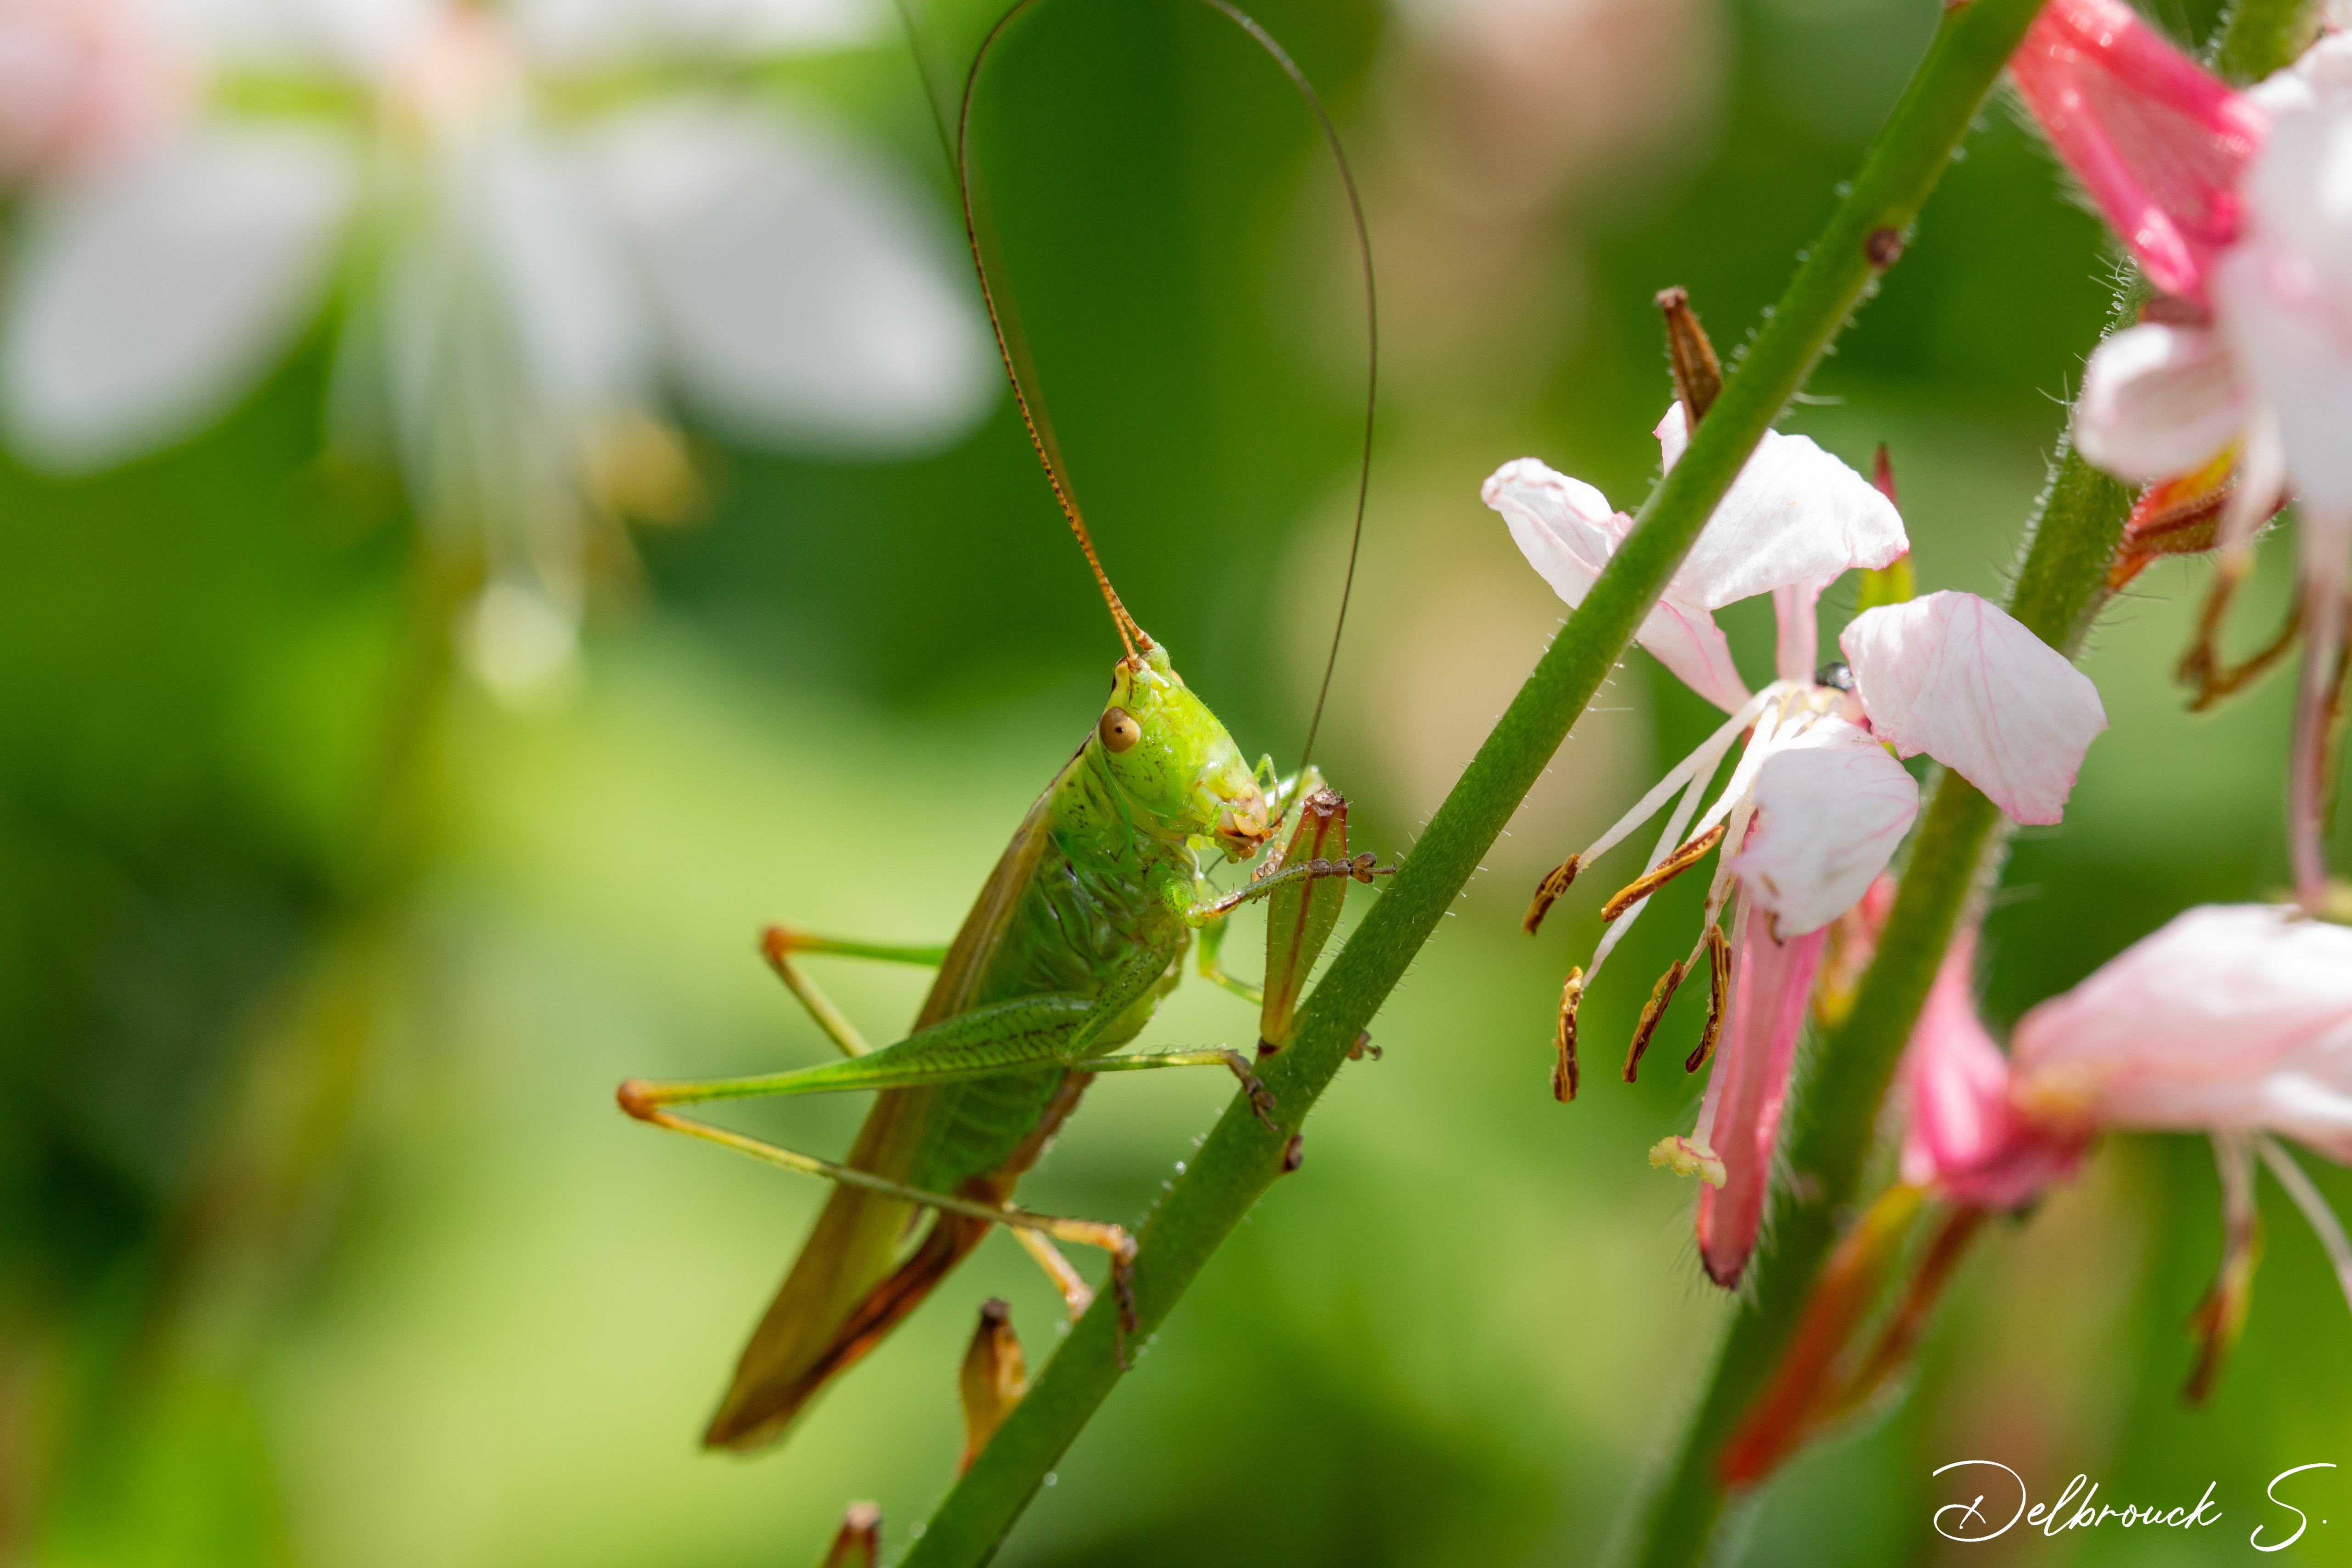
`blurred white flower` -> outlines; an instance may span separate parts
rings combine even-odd
[[[36,199],[0,329],[0,407],[17,451],[51,471],[95,470],[193,433],[252,389],[312,321],[339,271],[352,286],[334,372],[338,434],[394,456],[425,525],[482,587],[460,646],[493,689],[517,695],[568,669],[596,537],[621,511],[660,517],[692,489],[683,447],[654,414],[672,396],[735,439],[824,455],[870,458],[931,450],[965,434],[994,401],[995,359],[944,227],[906,174],[824,126],[740,88],[746,71],[776,52],[859,41],[874,21],[864,0],[528,0],[496,10],[460,0],[152,0],[148,24],[204,64],[213,109],[141,142]]]
[[[172,116],[182,103],[186,84],[181,63],[133,0],[0,0],[0,183],[52,178],[104,160]]]

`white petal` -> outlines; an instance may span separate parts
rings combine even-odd
[[[9,303],[0,353],[0,386],[13,438],[27,458],[58,470],[92,469],[186,435],[215,417],[258,380],[316,310],[356,184],[349,157],[338,143],[299,132],[217,129],[164,144],[58,198],[37,214]]]
[[[1709,610],[1773,589],[1811,580],[1828,583],[1851,567],[1883,568],[1909,549],[1900,515],[1874,485],[1808,438],[1768,430],[1669,585],[1670,595]],[[1676,402],[1655,428],[1666,468],[1672,468],[1688,442],[1682,405]]]
[[[1869,733],[1833,717],[1819,721],[1765,761],[1753,787],[1759,825],[1730,864],[1751,901],[1775,917],[1774,929],[1782,940],[1819,929],[1857,903],[1891,858],[1917,813],[1918,787],[1906,771]]]
[[[159,18],[186,44],[219,60],[269,65],[327,66],[373,78],[393,68],[448,19],[447,0],[148,0]]]
[[[575,67],[648,53],[740,55],[841,47],[870,41],[889,26],[890,11],[874,0],[523,0],[509,9],[527,45],[541,61],[558,68]]]
[[[2069,993],[2033,1008],[2020,1023],[2011,1044],[2021,1102],[2036,1110],[2057,1107],[2114,1127],[2280,1131],[2341,1160],[2352,1160],[2352,931],[2269,907],[2244,905],[2194,908],[2125,952]]]
[[[684,103],[626,116],[609,126],[597,147],[608,201],[647,285],[683,390],[710,416],[742,437],[856,456],[929,450],[961,437],[993,406],[1002,375],[972,288],[926,199],[896,170],[810,125],[769,113]]]
[[[1632,525],[1630,516],[1612,510],[1599,489],[1529,458],[1505,464],[1482,487],[1482,500],[1503,516],[1522,553],[1570,606],[1578,606]],[[1647,616],[1636,639],[1690,688],[1728,711],[1738,708],[1748,696],[1730,657],[1727,642],[1705,608],[1677,600],[1670,593]]]
[[[2221,335],[2209,328],[2143,323],[2120,331],[2098,346],[2087,364],[2074,424],[2074,438],[2086,461],[2119,478],[2142,482],[2190,472],[2210,459],[2241,433],[2249,415],[2236,362]]]
[[[1528,562],[1570,608],[1579,605],[1631,525],[1630,516],[1612,511],[1602,493],[1590,484],[1552,469],[1537,458],[1526,458],[1504,464],[1482,485],[1481,500],[1503,516],[1514,541]]]
[[[583,161],[541,140],[519,132],[486,137],[460,168],[452,197],[452,217],[467,243],[477,245],[495,279],[530,383],[548,407],[590,412],[638,402],[646,395],[656,353],[650,315],[618,236],[612,231]]]
[[[2226,255],[2216,270],[2214,289],[2221,321],[2249,380],[2277,423],[2289,474],[2309,501],[2328,509],[2352,510],[2352,113],[2303,113],[2282,119],[2255,166],[2251,189],[2261,234]]]
[[[2057,823],[2088,745],[2107,723],[2095,687],[2077,668],[2006,613],[1974,595],[1948,591],[1866,612],[1849,624],[1840,640],[1874,733],[1907,756],[1926,752],[1979,788],[2016,821],[2029,824]]]
[[[2274,119],[2298,109],[2344,107],[2352,103],[2352,36],[2340,32],[2321,37],[2294,64],[2273,74],[2246,92],[2248,97]],[[2330,0],[2331,25],[2340,29],[2352,24],[2352,5],[2344,0]]]

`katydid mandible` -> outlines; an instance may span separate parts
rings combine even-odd
[[[1307,761],[1286,780],[1267,756],[1255,766],[1121,603],[1094,548],[991,290],[971,198],[968,142],[972,97],[988,48],[1031,0],[1020,0],[992,27],[967,74],[954,148],[966,227],[979,284],[1024,423],[1125,647],[1096,725],[1028,811],[951,942],[941,949],[855,942],[772,926],[761,943],[770,964],[843,1054],[841,1061],[770,1075],[698,1082],[625,1082],[617,1099],[631,1116],[832,1182],[835,1190],[748,1345],[704,1443],[745,1449],[780,1438],[824,1385],[875,1347],[995,1226],[1006,1227],[1050,1274],[1075,1317],[1092,1301],[1092,1289],[1053,1244],[1076,1243],[1107,1250],[1123,1330],[1131,1329],[1132,1237],[1118,1225],[1038,1214],[1013,1205],[1013,1192],[1097,1073],[1196,1066],[1231,1070],[1262,1118],[1273,1105],[1243,1054],[1223,1047],[1124,1053],[1181,977],[1186,947],[1200,933],[1202,974],[1260,1004],[1260,1055],[1286,1043],[1305,982],[1339,915],[1347,886],[1393,870],[1346,851],[1346,805]],[[679,1107],[730,1098],[879,1090],[845,1160],[821,1160],[677,1113]],[[800,962],[818,953],[937,967],[938,975],[908,1037],[875,1050],[816,986]],[[1340,171],[1363,253],[1368,320],[1376,321],[1360,203],[1335,132],[1302,72],[1256,23],[1223,0],[1204,0],[1251,35],[1305,95]],[[1266,981],[1255,990],[1226,974],[1216,958],[1225,918],[1244,902],[1268,901]],[[1290,837],[1243,889],[1218,896],[1202,871],[1204,853],[1236,863],[1258,858],[1289,826]],[[1369,388],[1356,523],[1360,539],[1374,396]]]

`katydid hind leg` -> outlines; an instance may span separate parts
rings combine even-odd
[[[871,1048],[849,1019],[801,966],[797,959],[803,954],[833,954],[936,968],[945,960],[945,945],[907,945],[877,943],[824,936],[777,922],[762,931],[760,946],[764,958],[820,1027],[846,1058],[866,1056]]]

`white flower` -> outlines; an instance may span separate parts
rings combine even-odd
[[[345,439],[376,439],[397,458],[420,515],[460,562],[477,563],[488,589],[466,643],[492,685],[518,689],[568,662],[548,657],[550,628],[566,647],[583,602],[590,535],[611,521],[614,486],[678,472],[683,450],[647,417],[673,397],[729,435],[750,442],[862,458],[923,451],[961,437],[994,400],[995,360],[950,236],[905,175],[818,121],[721,86],[606,90],[635,67],[664,66],[663,84],[765,51],[853,39],[871,20],[857,0],[538,0],[495,13],[460,0],[182,0],[180,21],[221,81],[248,68],[315,80],[363,110],[340,118],[246,120],[217,112],[60,189],[38,204],[0,327],[0,407],[19,452],[55,471],[94,469],[194,432],[251,388],[314,317],[339,272],[356,285],[336,364],[336,413]],[[538,600],[543,614],[518,616],[516,595]]]

